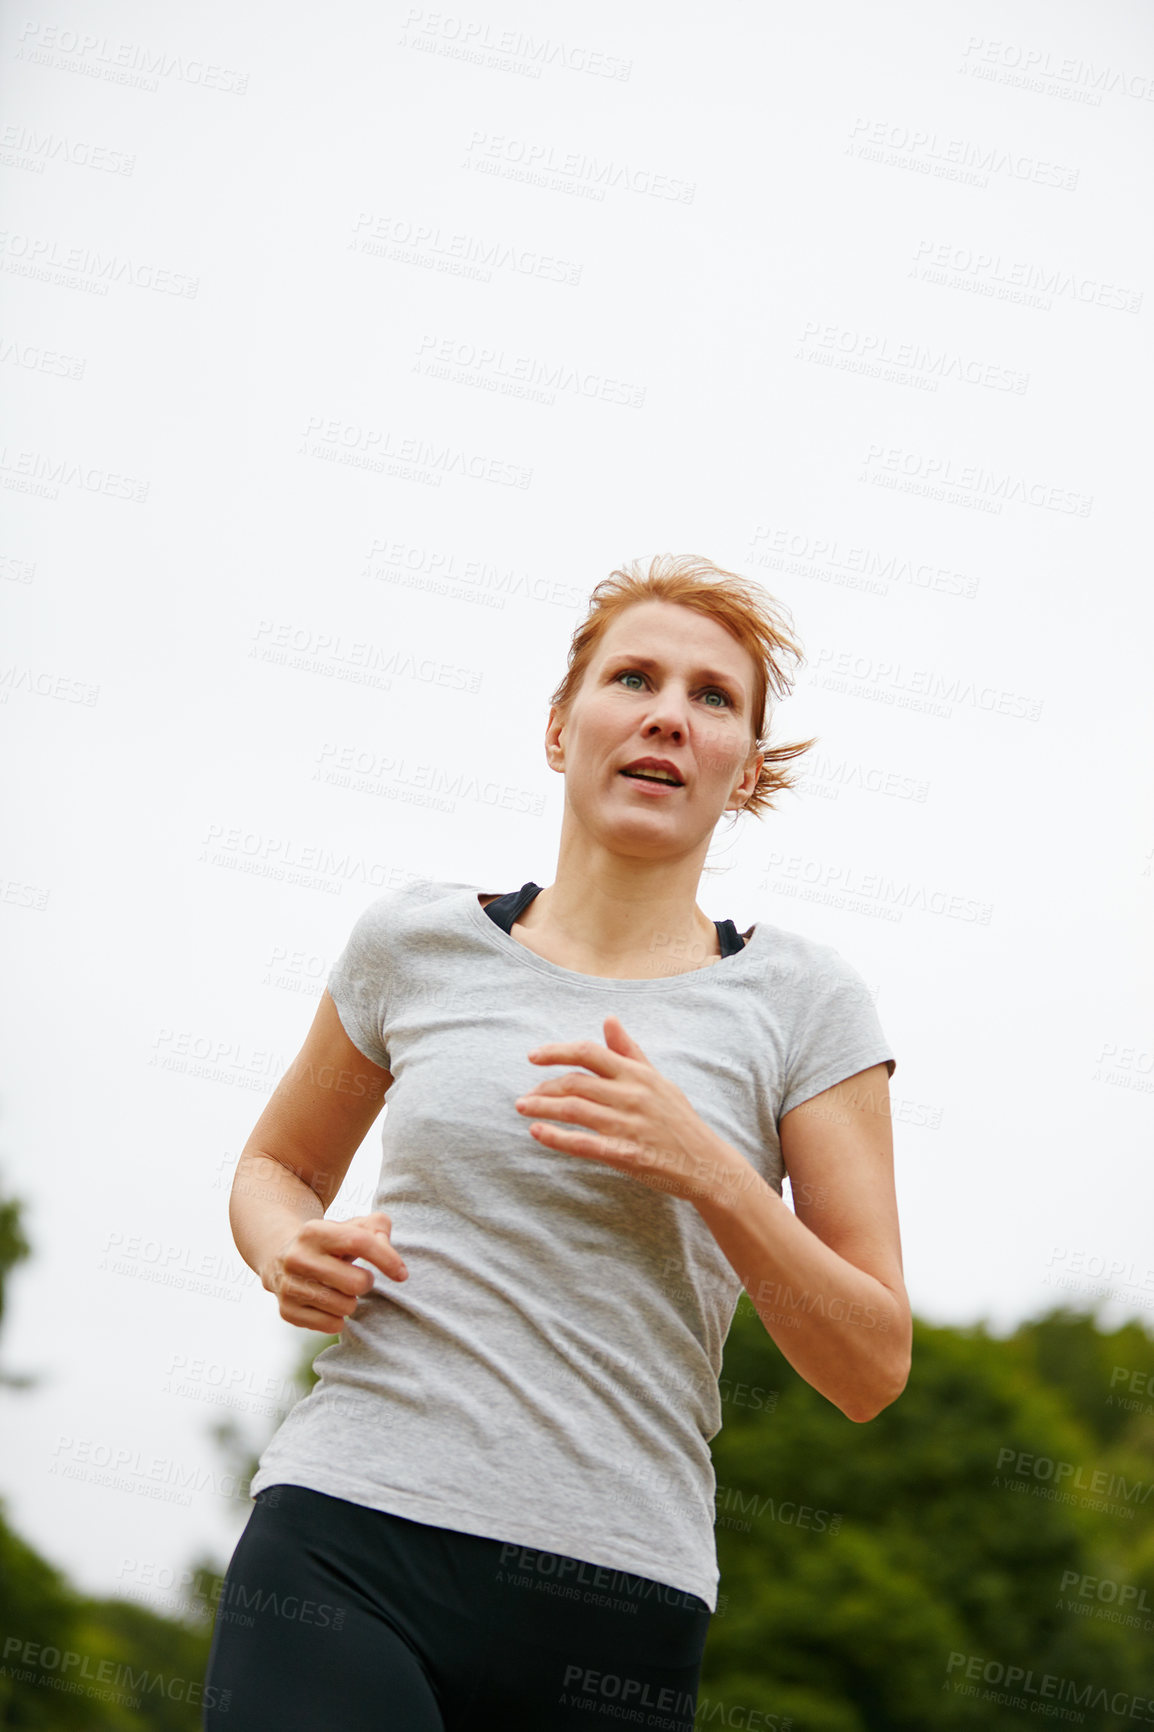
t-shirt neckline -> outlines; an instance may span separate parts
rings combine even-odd
[[[504,892],[485,892],[478,887],[468,890],[466,906],[472,923],[495,947],[539,972],[570,983],[633,993],[659,991],[686,986],[691,982],[716,978],[718,969],[731,970],[747,967],[754,954],[759,961],[764,935],[768,930],[764,922],[758,921],[741,950],[729,956],[720,957],[709,966],[677,973],[660,978],[622,979],[591,975],[563,967],[537,954],[501,928],[487,914],[477,898],[482,895],[500,895]]]

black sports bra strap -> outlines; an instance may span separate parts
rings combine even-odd
[[[486,904],[484,910],[502,930],[511,936],[511,928],[541,889],[535,882],[529,880],[519,890],[501,895]],[[714,922],[719,938],[722,957],[736,954],[744,948],[745,941],[737,931],[732,919]]]
[[[738,953],[744,948],[745,940],[737,931],[735,924],[731,919],[714,922],[719,936],[722,957]]]
[[[484,912],[490,916],[502,930],[511,935],[511,927],[542,888],[530,880],[517,891],[503,894],[485,905]]]

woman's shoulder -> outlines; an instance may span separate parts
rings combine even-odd
[[[476,887],[461,882],[412,876],[408,881],[381,890],[359,910],[352,928],[351,941],[366,945],[385,940],[415,921],[419,924],[427,920],[430,914],[436,919],[438,904],[454,899],[471,890],[476,894]]]
[[[762,953],[766,960],[767,972],[777,989],[792,988],[800,997],[820,997],[831,991],[872,994],[863,976],[854,962],[830,942],[759,919],[757,925],[762,937]]]
[[[385,888],[381,888],[373,899],[367,904],[368,908],[394,906],[399,908],[416,907],[450,897],[457,897],[467,890],[479,893],[482,888],[465,882],[414,876]]]

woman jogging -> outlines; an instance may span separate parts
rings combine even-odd
[[[784,660],[801,654],[763,590],[703,559],[682,556],[618,571],[595,588],[548,715],[546,760],[564,779],[564,812],[555,880],[509,892],[426,878],[376,898],[355,922],[304,1043],[243,1149],[229,1205],[236,1244],[293,1325],[340,1336],[316,1357],[317,1385],[287,1416],[261,1456],[252,1509],[223,1581],[207,1674],[209,1732],[554,1732],[621,1725],[690,1732],[718,1581],[710,1439],[719,1431],[721,1352],[743,1287],[789,1363],[853,1421],[866,1421],[899,1396],[909,1373],[911,1322],[901,1263],[887,1095],[895,1064],[862,978],[832,947],[759,921],[742,936],[695,905],[703,864],[722,813],[762,810],[790,781],[786,764],[814,743],[768,747],[769,696],[789,693]],[[347,1221],[324,1216],[387,1095],[375,1213]]]

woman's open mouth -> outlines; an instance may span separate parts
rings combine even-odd
[[[618,773],[632,782],[641,790],[651,794],[666,794],[677,790],[684,785],[645,772],[626,769]]]

